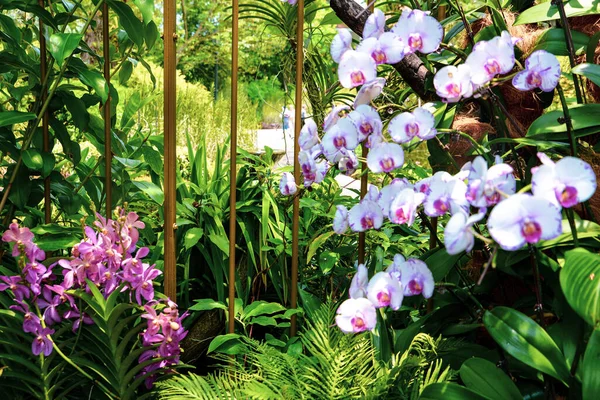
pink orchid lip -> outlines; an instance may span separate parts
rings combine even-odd
[[[421,293],[423,289],[422,285],[415,279],[412,279],[408,284],[408,286],[410,290],[413,294],[417,295]]]
[[[390,303],[390,299],[391,301],[389,294],[385,292],[381,292],[377,294],[377,299],[382,306],[388,306]]]
[[[527,243],[533,244],[538,242],[541,238],[542,232],[540,224],[535,221],[526,220],[523,224],[521,228],[521,232]]]
[[[571,186],[567,186],[561,191],[555,190],[557,199],[562,207],[569,208],[577,204],[578,200],[577,201],[577,196],[578,192],[576,188]]]
[[[362,71],[355,71],[351,73],[351,80],[353,84],[357,86],[365,83],[365,79],[364,75]]]
[[[433,205],[437,212],[444,214],[445,213],[449,210],[449,206],[447,201],[442,199],[439,199],[435,200]]]

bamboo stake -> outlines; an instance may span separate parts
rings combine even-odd
[[[106,219],[110,218],[112,211],[112,149],[111,126],[111,100],[109,91],[108,97],[103,107],[103,111],[105,144],[105,189],[106,201],[105,205],[106,211]],[[110,40],[109,13],[108,4],[104,2],[102,11],[103,41],[104,73],[104,77],[109,88],[110,86]]]
[[[304,4],[304,0],[298,0],[297,5],[296,55],[295,105],[294,144],[294,178],[296,182],[300,182],[300,166],[298,162],[298,155],[300,150],[299,143],[299,139],[301,127],[302,91],[303,55],[304,51],[303,46]],[[291,301],[290,305],[292,309],[297,308],[298,284],[299,243],[299,196],[294,196],[293,205],[292,236],[292,254],[291,277],[291,292],[290,290]],[[290,333],[292,337],[296,335],[297,329],[297,321],[295,313],[291,318]]]
[[[176,38],[176,0],[165,0],[164,5],[164,190],[165,194],[164,207],[164,289],[167,296],[175,301],[177,292],[176,281],[176,250],[175,246],[176,198]]]
[[[44,28],[41,18],[39,24],[40,62],[40,71],[41,75],[40,78],[41,82],[44,82],[47,74],[47,55],[46,40],[44,34]],[[50,178],[49,176],[44,179],[44,207],[45,223],[47,224],[51,222],[51,209],[50,186]],[[43,150],[46,154],[50,152],[49,135],[49,113],[46,108],[42,118],[43,140]],[[42,100],[42,104],[46,102],[47,96],[46,89],[43,85],[41,94]],[[44,0],[39,0],[38,3],[40,7],[45,8]]]
[[[236,232],[236,188],[237,172],[236,168],[237,160],[237,127],[238,89],[238,31],[239,9],[238,0],[232,0],[232,65],[231,88],[231,133],[230,156],[230,209],[229,232],[229,304],[228,333],[234,333],[235,327],[235,273],[236,259],[235,254]]]

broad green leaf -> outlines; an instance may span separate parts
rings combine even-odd
[[[583,373],[582,384],[582,399],[592,399],[596,398],[600,392],[600,375],[599,371],[600,363],[600,332],[598,329],[594,329],[587,345],[584,356],[582,366]]]
[[[20,123],[26,122],[35,118],[36,118],[36,114],[16,111],[4,111],[0,113],[0,127],[2,127]]]
[[[159,32],[157,27],[154,21],[150,21],[145,27],[144,32],[145,40],[147,49],[150,50],[153,48],[159,36]]]
[[[234,333],[229,333],[231,334],[220,335],[214,338],[211,342],[208,349],[207,353],[216,352],[233,355],[239,354],[245,350],[246,346],[242,342],[242,336]]]
[[[254,324],[264,326],[278,326],[277,321],[272,317],[262,316],[258,316],[260,317],[251,318],[253,319],[249,320],[249,324]]]
[[[76,244],[80,242],[80,237],[73,235],[66,235],[52,235],[44,236],[36,238],[36,243],[41,250],[48,251],[55,251],[65,249],[70,249]]]
[[[515,27],[517,25],[528,24],[559,19],[560,17],[557,6],[553,5],[551,1],[548,1],[532,7],[522,12],[517,18],[514,23]],[[571,0],[564,3],[565,12],[567,17],[571,17],[596,14],[600,13],[600,3],[596,0]]]
[[[212,233],[208,236],[210,241],[214,244],[222,251],[226,254],[229,255],[229,240],[227,236],[220,235],[218,234]]]
[[[106,0],[108,4],[118,16],[120,24],[123,28],[131,40],[141,49],[144,42],[144,35],[143,37],[144,28],[143,24],[135,15],[131,7],[122,1],[112,0]]]
[[[335,234],[336,233],[332,231],[328,231],[320,235],[313,240],[310,244],[308,249],[307,258],[307,262],[309,262],[316,253],[316,252],[327,240],[329,238]]]
[[[115,156],[113,158],[126,167],[131,168],[135,168],[142,164],[142,161],[136,159],[132,159]]]
[[[0,13],[0,23],[1,31],[9,36],[14,42],[17,46],[21,41],[22,36],[21,32],[15,23],[15,19],[9,17],[9,16]]]
[[[142,153],[144,157],[144,161],[149,165],[151,170],[158,175],[161,175],[163,170],[163,161],[161,155],[158,151],[153,148],[149,146],[142,146]]]
[[[196,245],[203,235],[203,229],[198,227],[194,228],[192,228],[187,231],[186,230],[184,241],[186,250]]]
[[[261,301],[254,301],[243,310],[241,318],[244,320],[250,319],[249,318],[261,315],[267,315],[286,311],[286,308],[280,304],[271,302]]]
[[[43,160],[43,164],[41,170],[41,174],[43,178],[45,178],[49,176],[52,172],[54,168],[55,162],[55,158],[53,154],[49,153],[42,153],[41,155]]]
[[[121,85],[125,85],[128,81],[132,74],[133,70],[133,65],[131,61],[127,60],[125,61],[124,61],[119,72],[119,82]]]
[[[71,56],[75,49],[77,48],[82,37],[82,35],[73,33],[55,33],[50,36],[48,43],[48,50],[56,61],[59,66],[62,67],[64,60]]]
[[[101,99],[103,103],[108,99],[109,93],[109,87],[107,83],[102,74],[95,70],[91,70],[80,60],[75,58],[70,61],[69,68],[73,69],[77,74],[82,83],[92,88]]]
[[[152,21],[153,16],[154,12],[154,0],[134,0],[134,4],[138,7],[142,15],[145,24],[146,23],[147,24]]]
[[[589,324],[594,327],[600,322],[600,256],[582,248],[578,248],[566,252],[564,266],[560,273],[560,285],[569,305]]]
[[[200,300],[195,300],[196,304],[192,305],[188,310],[199,311],[203,311],[215,309],[221,309],[227,311],[228,307],[221,302],[216,301],[212,299],[198,299]]]
[[[133,181],[132,183],[140,190],[150,197],[153,201],[160,205],[162,205],[164,201],[164,194],[162,189],[155,184],[151,182],[141,181]]]
[[[340,259],[340,254],[332,251],[325,251],[320,253],[319,257],[318,264],[323,274],[325,275],[329,274],[335,265]]]
[[[522,396],[516,386],[506,374],[489,361],[481,358],[471,358],[463,363],[459,371],[460,377],[466,387],[493,400],[521,400]]]
[[[44,162],[41,154],[39,150],[35,149],[29,149],[22,153],[22,158],[25,165],[29,168],[37,171],[42,169]]]
[[[323,25],[336,25],[341,24],[343,23],[334,11],[331,11],[323,17],[320,24]]]
[[[549,140],[568,140],[566,124],[557,122],[564,117],[563,110],[558,111],[552,111],[544,114],[535,120],[528,129],[526,136],[530,138]],[[600,119],[597,117],[600,113],[600,104],[575,104],[569,106],[569,111],[573,126],[575,136],[583,136],[600,131]]]
[[[543,32],[539,37],[533,50],[545,50],[557,56],[568,56],[569,53],[566,44],[564,30],[561,28],[552,28]],[[584,54],[587,48],[590,38],[585,34],[575,30],[571,30],[575,52],[578,55]]]
[[[452,268],[458,261],[461,258],[462,254],[452,255],[448,254],[445,248],[440,248],[424,260],[423,260],[428,266],[431,271],[436,282],[440,281],[445,278]]]
[[[321,307],[322,303],[320,298],[302,289],[303,288],[298,288],[298,293],[302,304],[302,308],[306,311],[306,313],[310,318]]]
[[[590,80],[597,85],[600,85],[600,65],[587,63],[582,63],[584,64],[580,64],[573,68],[571,72],[575,74],[581,75],[585,77]]]
[[[421,400],[489,400],[488,398],[455,383],[434,383],[426,386],[419,398]]]
[[[530,318],[520,312],[508,307],[497,307],[490,311],[486,311],[483,318],[483,322],[491,336],[505,351],[518,360],[561,381],[567,386],[570,379],[570,374],[563,356],[558,347],[546,331]]]

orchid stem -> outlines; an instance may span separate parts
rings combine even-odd
[[[546,325],[544,317],[543,307],[542,292],[540,276],[536,254],[536,249],[533,245],[529,244],[530,261],[532,265],[532,270],[534,279],[534,283],[536,299],[535,311],[538,313],[539,323],[546,330]]]
[[[565,11],[564,4],[562,0],[552,0],[551,3],[552,5],[556,5],[558,10],[562,27],[564,32],[568,53],[570,65],[571,68],[574,68],[576,64],[574,56],[575,52],[574,44],[572,36],[568,19]],[[579,77],[575,74],[572,74],[575,92],[578,103],[583,103],[582,89],[581,89]]]
[[[571,152],[571,156],[576,157],[578,153],[577,150],[577,140],[575,136],[574,137],[572,122],[569,111],[564,92],[560,84],[558,84],[556,88],[560,98],[561,105],[563,110],[564,118],[564,122],[566,126],[569,139],[570,146]]]
[[[574,213],[572,209],[566,209],[565,211],[568,219],[572,235],[575,248],[579,247],[577,231],[574,218]]]
[[[483,271],[478,280],[477,285],[480,286],[490,267],[492,266],[493,262],[498,250],[498,246],[495,246],[489,259],[486,263]]]

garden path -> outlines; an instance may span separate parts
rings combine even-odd
[[[261,129],[257,131],[256,140],[256,149],[262,150],[267,145],[275,151],[284,151],[285,155],[276,163],[275,167],[278,168],[293,164],[293,155],[294,147],[293,132],[293,128],[286,130],[285,136],[282,129]],[[342,195],[352,197],[358,197],[357,193],[360,189],[360,181],[339,173],[335,178],[342,189]]]

